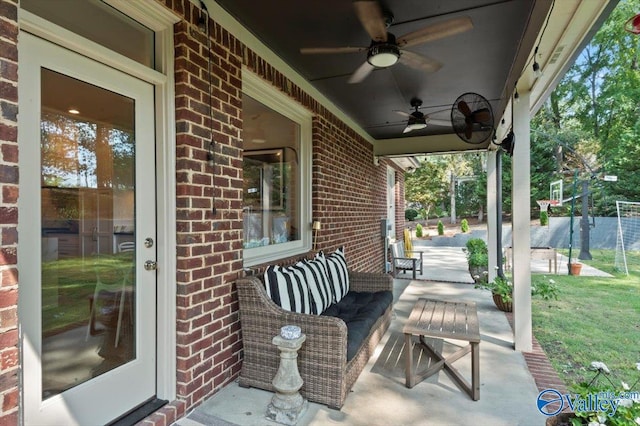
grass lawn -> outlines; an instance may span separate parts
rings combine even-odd
[[[580,276],[532,275],[532,285],[552,278],[559,285],[560,293],[558,300],[546,301],[533,297],[533,332],[547,354],[552,364],[566,384],[570,387],[583,381],[589,381],[595,374],[588,368],[592,361],[600,361],[606,364],[616,377],[630,384],[635,383],[640,374],[636,367],[636,363],[640,362],[640,272],[632,272],[629,276],[614,270],[615,250],[591,250],[593,260],[582,262],[614,275],[614,278]],[[636,264],[640,262],[640,253],[636,252],[626,256],[634,256]]]
[[[104,283],[121,282],[124,271],[131,267],[133,262],[129,254],[120,254],[86,258],[68,258],[42,263],[42,331],[45,336],[52,335],[82,324],[87,324],[90,312],[89,307],[89,299],[94,293],[98,274]]]

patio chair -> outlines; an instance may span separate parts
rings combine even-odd
[[[96,275],[96,284],[92,298],[90,300],[90,313],[87,331],[86,340],[88,340],[89,336],[97,334],[95,323],[97,319],[101,303],[104,309],[105,301],[112,301],[112,306],[117,306],[117,320],[114,347],[118,347],[122,327],[123,315],[125,308],[126,291],[128,283],[130,285],[130,268],[117,267],[113,268],[108,268],[100,264],[100,258],[108,259],[108,256],[97,256],[94,260],[94,267]]]
[[[392,263],[395,275],[398,270],[402,271],[404,273],[409,270],[412,271],[412,278],[416,280],[417,270],[422,274],[423,272],[423,252],[413,250],[412,253],[419,254],[419,257],[408,257],[405,253],[405,246],[403,242],[399,241],[391,244]]]
[[[131,241],[126,241],[128,242],[122,242],[118,244],[118,252],[123,252],[134,251],[135,249],[135,242]]]

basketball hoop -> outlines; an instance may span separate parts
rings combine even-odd
[[[540,209],[540,211],[547,211],[547,210],[550,205],[553,206],[557,205],[558,204],[558,200],[537,200],[537,204],[539,205]]]
[[[624,29],[629,32],[633,34],[638,35],[640,34],[640,14],[638,14],[627,20],[624,26]]]

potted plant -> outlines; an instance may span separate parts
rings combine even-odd
[[[470,274],[476,283],[481,282],[486,283],[488,274],[488,249],[484,240],[480,238],[472,238],[467,241],[463,250],[466,254]]]
[[[582,264],[578,262],[570,262],[569,265],[570,274],[575,276],[580,275]]]
[[[475,288],[491,291],[495,305],[499,309],[506,312],[512,312],[513,307],[512,303],[513,299],[513,284],[506,276],[498,275],[492,282],[480,282],[475,284]],[[537,295],[543,298],[544,300],[557,299],[558,295],[558,288],[553,278],[549,280],[531,288],[531,296]]]

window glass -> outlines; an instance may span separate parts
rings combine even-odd
[[[300,125],[292,120],[245,94],[243,98],[243,142],[244,146],[243,165],[244,186],[243,192],[244,249],[250,249],[294,242],[301,240],[300,199]]]
[[[21,0],[20,7],[38,16],[103,46],[115,51],[150,68],[154,68],[154,32],[103,2],[98,0]]]

